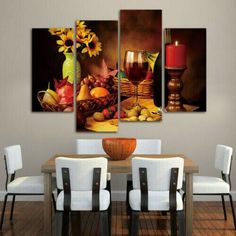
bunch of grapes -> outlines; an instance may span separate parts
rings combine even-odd
[[[110,93],[113,93],[118,90],[114,84],[113,78],[114,77],[110,76],[106,78],[100,77],[95,78],[91,76],[88,77],[86,77],[80,82],[79,87],[85,84],[88,86],[89,90],[93,89],[95,87],[102,87],[107,89]],[[79,89],[78,87],[77,89]]]

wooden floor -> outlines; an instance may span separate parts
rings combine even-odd
[[[223,220],[223,214],[221,204],[220,202],[196,202],[194,206],[195,211],[194,214],[194,236],[236,236],[236,231],[234,230],[231,211],[229,204],[227,204],[228,220],[226,221]],[[2,233],[0,235],[9,236],[43,236],[43,202],[16,202],[14,224],[10,226],[9,217],[10,212],[9,209],[9,204],[7,207],[5,220]],[[149,213],[147,214],[141,214],[140,221],[140,228],[139,235],[170,235],[169,226],[169,220],[168,216],[162,216],[158,213]],[[128,235],[128,218],[126,214],[125,202],[113,202],[112,209],[112,235],[122,236],[123,235]],[[83,236],[89,235],[94,236],[99,235],[99,215],[95,213],[83,213],[82,216],[81,228]]]

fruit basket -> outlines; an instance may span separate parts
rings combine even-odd
[[[146,79],[138,85],[138,96],[141,98],[152,98],[153,96],[153,79]],[[120,92],[121,96],[125,97],[129,97],[133,96],[135,92],[135,88],[133,84],[126,78],[120,78]],[[118,84],[119,78],[116,77],[113,79],[116,86],[118,87]]]
[[[37,95],[37,98],[43,110],[43,111],[48,112],[72,112],[73,110],[73,103],[61,104],[60,105],[51,94],[46,91],[39,91]],[[45,94],[47,97],[47,99],[45,99]]]

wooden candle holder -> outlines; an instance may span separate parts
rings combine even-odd
[[[167,86],[168,86],[169,93],[168,98],[168,103],[165,111],[172,112],[186,111],[184,107],[183,106],[181,92],[183,87],[183,83],[181,79],[181,77],[186,68],[180,68],[166,67],[168,74],[170,77],[170,79]]]

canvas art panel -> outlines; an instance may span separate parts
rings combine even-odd
[[[74,96],[74,30],[71,28],[44,28],[38,29],[34,28],[32,31],[32,111],[57,112],[73,112]]]
[[[162,48],[162,10],[120,10],[120,69],[119,73],[120,89],[120,120],[123,121],[143,121],[141,122],[161,121],[162,117]]]
[[[118,109],[117,105],[118,101],[118,84],[114,83],[117,81],[118,65],[118,21],[90,21],[76,20],[76,59],[79,64],[77,76],[76,91],[76,127],[77,131],[106,132],[117,132],[118,128]]]
[[[179,28],[175,29],[165,29],[165,111],[170,112],[205,112],[207,108],[206,99],[206,29],[204,28],[183,29]]]

